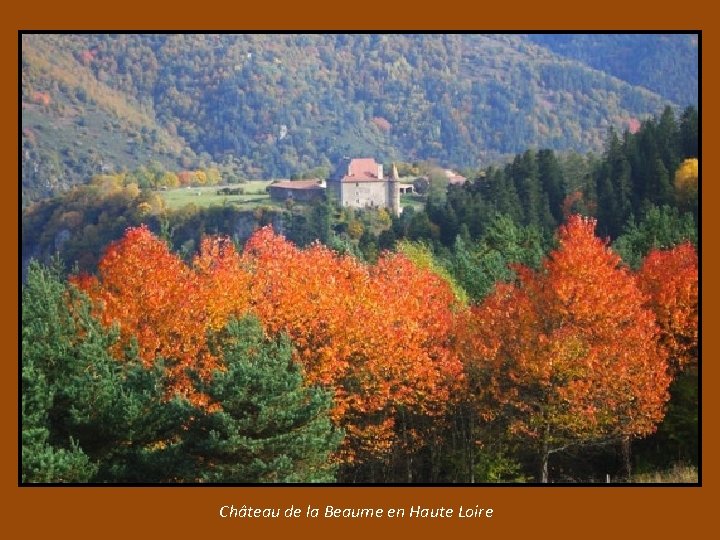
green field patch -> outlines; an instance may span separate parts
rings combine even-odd
[[[415,211],[419,211],[425,208],[426,197],[421,195],[413,194],[400,195],[400,203],[401,207],[412,207]]]
[[[245,209],[249,209],[261,206],[284,207],[282,203],[271,200],[266,189],[273,181],[256,180],[243,183],[226,186],[185,187],[158,191],[158,194],[162,197],[169,208],[178,209],[190,204],[200,207],[230,205]],[[241,189],[240,194],[232,194],[222,193],[224,189],[234,190]]]

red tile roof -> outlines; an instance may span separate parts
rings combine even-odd
[[[372,158],[355,158],[350,161],[348,168],[348,174],[340,179],[340,182],[346,183],[359,182],[384,182],[387,180],[378,178],[378,172],[380,165]]]
[[[348,176],[367,177],[377,177],[379,164],[372,158],[355,158],[350,161],[349,167]]]
[[[467,179],[460,175],[449,169],[446,169],[445,172],[446,177],[448,178],[449,184],[455,185],[460,184],[464,184]]]

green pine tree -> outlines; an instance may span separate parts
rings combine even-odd
[[[683,214],[676,208],[669,206],[658,207],[650,206],[642,219],[637,224],[633,219],[628,223],[623,232],[613,243],[613,249],[620,254],[624,262],[634,269],[639,268],[644,258],[653,248],[662,249],[669,249],[688,240],[697,246],[697,230],[692,214],[688,213]]]
[[[50,418],[54,404],[56,387],[63,376],[64,366],[72,357],[72,340],[75,334],[74,322],[64,303],[65,288],[58,277],[60,272],[58,263],[51,271],[32,261],[28,270],[26,283],[22,290],[21,345],[21,482],[85,482],[91,479],[98,468],[71,437],[57,441],[50,429]]]
[[[117,338],[116,332],[107,330],[91,317],[87,299],[60,279],[59,265],[48,269],[34,262],[29,267],[27,280],[22,292],[22,444],[21,475],[24,482],[109,482],[166,480],[168,476],[141,473],[141,461],[149,462],[147,469],[157,469],[153,462],[167,460],[164,455],[183,424],[190,418],[190,407],[180,401],[164,401],[161,366],[149,370],[142,366],[131,349],[122,363],[111,357],[108,351]],[[178,469],[174,463],[167,468]]]
[[[183,452],[192,457],[197,465],[197,476],[188,480],[204,482],[253,483],[260,482],[334,482],[335,468],[330,458],[342,436],[332,425],[329,416],[331,397],[328,391],[304,385],[301,368],[291,360],[291,345],[286,336],[271,340],[266,338],[257,319],[248,317],[241,320],[233,320],[227,325],[225,334],[220,339],[226,370],[216,372],[205,390],[221,407],[219,411],[201,413],[190,426],[182,444]]]

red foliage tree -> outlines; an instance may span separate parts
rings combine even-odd
[[[373,267],[364,266],[352,257],[340,256],[318,243],[302,251],[266,228],[256,232],[245,247],[245,266],[252,271],[251,304],[270,332],[286,332],[295,346],[297,360],[305,367],[308,382],[334,387],[335,393],[334,417],[348,435],[344,449],[344,459],[356,459],[366,453],[376,454],[388,451],[395,440],[394,416],[400,407],[429,414],[441,413],[451,394],[451,389],[462,377],[462,366],[453,354],[448,340],[453,322],[454,297],[447,284],[429,271],[419,269],[401,255],[386,255]]]
[[[377,455],[389,450],[397,435],[393,430],[396,414],[400,409],[433,416],[442,413],[462,375],[462,366],[453,353],[449,337],[454,323],[455,298],[446,283],[429,271],[419,269],[403,256],[387,254],[372,268],[348,256],[341,256],[317,243],[302,251],[266,227],[254,233],[240,256],[228,240],[205,239],[190,268],[144,227],[129,230],[124,238],[109,247],[99,266],[98,277],[78,277],[74,281],[92,297],[104,324],[119,324],[122,338],[116,352],[121,358],[123,348],[135,337],[141,358],[149,366],[161,357],[168,369],[168,395],[179,393],[195,403],[214,406],[192,386],[192,377],[208,378],[223,362],[211,353],[207,339],[230,319],[252,311],[258,315],[268,333],[286,333],[294,345],[294,359],[303,366],[307,383],[331,387],[335,393],[333,418],[348,434],[342,455],[348,462],[366,453]]]
[[[110,245],[99,264],[97,277],[86,276],[75,279],[75,283],[93,299],[97,308],[96,314],[106,326],[118,324],[121,338],[114,352],[121,358],[125,349],[134,337],[137,343],[139,356],[147,366],[152,366],[158,359],[162,359],[167,371],[168,383],[168,395],[180,394],[195,404],[208,405],[207,397],[197,392],[192,382],[192,374],[207,379],[220,364],[218,358],[212,355],[207,348],[206,331],[210,322],[203,297],[203,289],[196,273],[186,266],[180,258],[169,251],[166,244],[154,236],[145,226],[129,229],[121,240]]]
[[[652,250],[645,259],[638,273],[641,288],[648,296],[648,306],[655,314],[660,331],[660,341],[667,351],[673,375],[689,367],[697,368],[698,320],[698,260],[696,251],[690,243],[685,243],[669,250]]]
[[[570,445],[610,439],[625,439],[651,433],[662,418],[670,380],[664,350],[658,346],[657,328],[652,312],[644,307],[644,298],[633,275],[620,264],[620,258],[594,235],[595,221],[575,215],[559,231],[559,246],[545,260],[539,273],[519,267],[517,285],[501,284],[470,316],[461,340],[461,350],[469,371],[478,375],[477,395],[479,400],[491,404],[496,419],[505,421],[510,433],[527,437],[536,442],[541,458],[541,478],[548,481],[548,456]]]

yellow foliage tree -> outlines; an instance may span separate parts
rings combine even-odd
[[[388,212],[385,208],[380,208],[377,213],[377,219],[379,224],[384,227],[389,227],[392,222],[391,218]]]
[[[222,179],[219,170],[216,168],[210,168],[205,171],[207,181],[207,185],[216,185],[220,184]]]
[[[206,173],[203,171],[199,170],[194,172],[194,180],[197,185],[203,186],[207,184],[207,180],[208,180]]]
[[[352,239],[356,240],[360,238],[363,234],[364,230],[364,226],[360,221],[356,220],[352,220],[348,225],[348,233]]]
[[[160,180],[159,184],[166,187],[171,188],[176,188],[180,185],[180,181],[178,177],[175,173],[166,170],[163,174]]]
[[[125,188],[125,192],[129,197],[134,198],[138,197],[140,193],[140,190],[138,184],[134,182],[130,182]]]
[[[683,161],[675,173],[675,182],[676,188],[680,189],[688,187],[693,187],[697,190],[698,178],[698,158],[691,158]]]
[[[674,181],[679,204],[686,209],[692,209],[697,205],[698,195],[698,184],[699,180],[698,165],[698,158],[691,158],[683,161],[676,171]]]
[[[431,249],[428,245],[421,242],[401,241],[397,245],[397,251],[405,256],[416,266],[421,269],[430,271],[447,284],[452,291],[457,302],[462,306],[467,306],[469,301],[467,293],[457,282],[452,276],[449,271],[440,264],[434,257]]]

